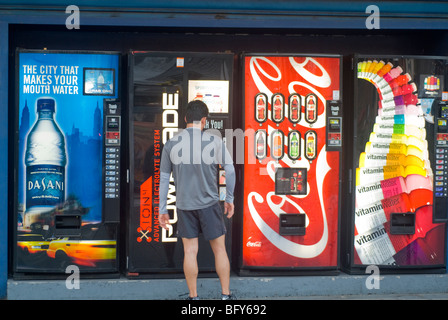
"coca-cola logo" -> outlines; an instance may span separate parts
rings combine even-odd
[[[261,241],[257,241],[253,242],[252,241],[248,241],[246,244],[247,247],[256,247],[261,248],[262,244],[262,242]]]

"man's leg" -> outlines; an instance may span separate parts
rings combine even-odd
[[[213,251],[215,258],[215,268],[220,280],[222,290],[222,294],[229,295],[230,293],[230,265],[226,249],[225,242],[225,234],[215,239],[210,240],[211,247]]]
[[[189,291],[189,296],[193,298],[193,297],[197,297],[197,286],[198,266],[197,262],[198,244],[198,238],[192,238],[190,239],[186,238],[182,238],[184,249],[184,258],[183,267],[186,280]]]

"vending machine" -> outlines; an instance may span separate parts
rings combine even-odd
[[[183,272],[183,249],[182,242],[177,236],[176,192],[173,179],[170,183],[168,195],[167,208],[170,215],[170,229],[166,230],[160,227],[158,219],[159,209],[160,163],[164,143],[186,126],[184,109],[191,100],[199,99],[205,102],[209,109],[209,116],[204,129],[221,136],[225,142],[225,130],[232,128],[232,98],[233,54],[177,52],[134,52],[129,53],[129,59],[130,153],[130,194],[131,198],[128,221],[127,250],[127,276],[132,277],[171,277]],[[199,242],[198,265],[200,271],[214,271],[214,257],[210,246],[200,233]],[[224,169],[219,170],[218,187],[221,201],[225,199],[226,190]],[[230,258],[231,234],[231,220],[225,219],[227,226],[226,244]]]
[[[334,55],[283,55],[247,54],[243,56],[244,84],[244,106],[245,154],[243,169],[242,230],[242,257],[240,263],[240,274],[292,272],[318,272],[337,273],[339,262],[340,180],[341,150],[343,145],[342,126],[343,108],[342,104],[341,57]]]
[[[118,262],[117,255],[120,215],[120,201],[121,113],[119,73],[120,75],[120,54],[112,52],[86,52],[18,50],[16,56],[15,117],[15,202],[13,216],[13,270],[15,278],[62,274],[66,276],[66,267],[73,266],[86,274],[118,274]]]
[[[448,58],[444,57],[368,56],[358,55],[353,58],[354,76],[354,94],[353,117],[348,139],[353,151],[352,155],[347,157],[347,174],[348,198],[345,202],[347,217],[345,235],[348,249],[343,258],[344,268],[353,273],[363,272],[368,265],[375,265],[385,272],[446,272],[446,232],[448,189],[447,161],[448,153],[448,94],[446,84]]]

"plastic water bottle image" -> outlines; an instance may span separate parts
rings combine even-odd
[[[54,119],[55,107],[55,100],[50,98],[42,98],[37,100],[37,108],[38,118],[28,135],[26,141],[25,161],[26,169],[26,209],[24,217],[24,227],[29,227],[34,224],[45,225],[42,220],[42,214],[51,210],[57,205],[64,202],[65,198],[66,183],[65,179],[66,151],[65,138]]]

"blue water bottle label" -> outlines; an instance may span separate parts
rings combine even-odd
[[[61,166],[49,165],[34,165],[26,167],[26,207],[28,209],[34,206],[54,206],[65,201],[65,168]]]

